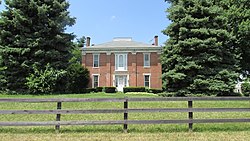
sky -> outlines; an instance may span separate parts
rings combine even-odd
[[[168,37],[162,34],[162,30],[164,30],[170,23],[166,16],[167,15],[166,10],[169,6],[169,4],[164,2],[164,0],[97,0],[68,0],[70,4],[69,11],[71,16],[76,18],[76,23],[71,27],[67,27],[66,32],[75,34],[79,38],[83,36],[87,37],[91,37],[91,44],[99,44],[111,41],[115,37],[132,37],[133,40],[150,44],[152,44],[154,36],[157,35],[159,36],[159,44],[162,46]],[[4,9],[3,2],[0,6],[0,11]]]

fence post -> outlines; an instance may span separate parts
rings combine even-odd
[[[126,96],[124,103],[124,122],[125,122],[123,126],[124,133],[127,133],[128,126],[127,122],[128,116],[127,108],[128,110],[128,99]]]
[[[62,104],[62,102],[57,102],[57,110],[61,110]],[[62,114],[57,114],[56,117],[56,121],[60,121],[61,115]],[[60,124],[59,124],[55,126],[56,131],[58,132],[60,128]]]
[[[192,120],[193,118],[193,112],[189,112],[188,115],[189,120]],[[193,101],[188,101],[188,108],[192,108],[193,106]],[[189,131],[192,131],[193,127],[193,123],[189,123]]]

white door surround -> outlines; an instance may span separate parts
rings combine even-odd
[[[123,92],[123,88],[128,86],[128,75],[114,75],[114,85],[117,89],[117,91]]]

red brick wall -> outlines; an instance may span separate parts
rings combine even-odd
[[[129,86],[144,86],[144,75],[142,74],[148,73],[146,74],[151,74],[150,77],[151,88],[162,88],[161,72],[160,55],[161,54],[154,53],[150,53],[150,67],[146,69],[143,65],[143,53],[135,53],[137,54],[128,53],[127,58],[128,56],[128,72],[123,72],[124,74],[128,73],[129,75]],[[99,86],[113,86],[113,76],[115,72],[115,54],[111,52],[110,56],[105,53],[100,53],[99,63],[99,67],[97,68],[93,68],[93,54],[87,54],[82,57],[83,66],[85,66],[90,72],[90,80],[89,87],[92,87],[92,74],[99,74]]]

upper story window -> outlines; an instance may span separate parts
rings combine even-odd
[[[93,54],[93,67],[99,67],[99,54]]]
[[[144,67],[150,67],[150,54],[148,53],[144,53]]]
[[[126,71],[127,69],[127,54],[116,54],[115,57],[115,70],[118,71]]]

